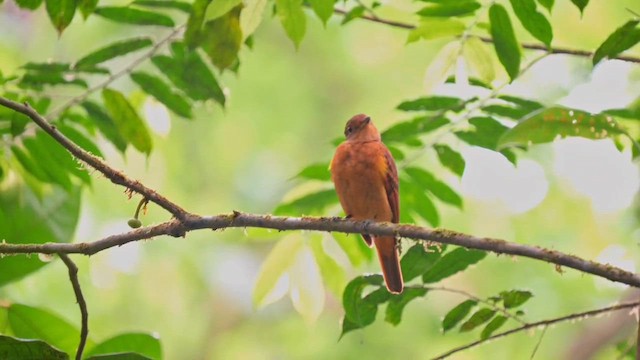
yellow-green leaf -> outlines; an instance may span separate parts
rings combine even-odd
[[[240,4],[224,15],[213,20],[208,21],[205,25],[202,34],[202,40],[201,47],[207,54],[212,62],[218,69],[223,70],[229,68],[237,62],[238,55],[242,42],[242,34],[239,19],[243,4]]]
[[[289,270],[290,288],[290,297],[293,305],[296,310],[303,318],[307,324],[313,324],[319,317],[324,307],[325,297],[325,292],[319,268],[310,249],[305,246],[296,254],[294,262]]]
[[[303,4],[303,0],[275,0],[276,6],[276,12],[288,37],[293,41],[297,49],[306,32],[306,17],[302,9]]]
[[[264,12],[267,4],[267,0],[247,0],[245,3],[245,7],[240,15],[240,26],[244,39],[251,35],[257,28],[262,21],[264,16]]]
[[[486,44],[477,37],[471,36],[465,41],[462,54],[471,73],[476,75],[482,81],[489,84],[495,80],[494,59],[488,49]]]
[[[253,295],[253,303],[255,307],[261,307],[275,301],[285,293],[283,291],[279,297],[273,298],[270,296],[282,275],[290,268],[303,245],[303,238],[298,234],[291,234],[277,242],[263,263],[259,272]]]

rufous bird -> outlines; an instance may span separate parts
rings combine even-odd
[[[346,124],[344,132],[347,140],[338,146],[330,166],[332,180],[342,207],[347,217],[356,220],[371,220],[379,222],[399,223],[399,198],[398,177],[395,162],[389,150],[383,143],[379,132],[374,125],[368,115],[358,114],[351,118]],[[368,246],[375,245],[387,289],[391,293],[398,294],[403,291],[403,280],[399,260],[398,240],[392,236],[371,236],[367,234],[361,234]]]

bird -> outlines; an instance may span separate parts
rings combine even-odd
[[[381,139],[381,135],[373,123],[370,117],[364,114],[357,114],[347,122],[344,131],[346,140],[338,146],[330,165],[331,178],[342,208],[349,219],[399,223],[399,190],[397,169],[392,155]],[[385,282],[386,287],[391,294],[401,294],[404,286],[399,259],[398,239],[393,236],[377,236],[361,234],[368,247],[375,246]]]

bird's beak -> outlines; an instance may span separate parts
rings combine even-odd
[[[364,123],[365,125],[370,123],[371,119],[371,118],[367,116],[365,119]]]

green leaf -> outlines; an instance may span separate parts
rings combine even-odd
[[[58,32],[60,35],[71,22],[74,16],[76,8],[76,0],[46,0],[45,3],[47,12],[52,23]]]
[[[165,15],[153,12],[127,7],[99,7],[94,10],[94,13],[107,19],[120,23],[140,25],[152,25],[168,27],[174,27],[175,24],[171,18]]]
[[[70,70],[70,64],[66,63],[51,62],[39,63],[29,62],[21,66],[24,69],[32,71],[41,72],[54,72],[61,73]]]
[[[287,203],[281,204],[274,210],[274,215],[291,215],[295,216],[306,215],[322,215],[325,208],[338,202],[338,199],[334,190],[332,189],[328,189],[326,190],[322,190],[305,195],[298,198]]]
[[[554,0],[537,0],[539,4],[546,8],[549,13],[551,13],[554,4]]]
[[[146,154],[150,154],[152,147],[152,139],[144,122],[123,94],[113,89],[105,88],[102,92],[102,96],[108,113],[110,117],[114,122],[120,133],[125,140],[133,145],[137,150]]]
[[[240,18],[240,27],[242,31],[243,35],[245,39],[251,35],[255,31],[262,21],[264,17],[264,12],[267,4],[267,0],[246,0],[245,3],[245,7],[241,13]]]
[[[470,331],[479,326],[487,322],[495,315],[496,311],[488,308],[482,308],[475,312],[467,321],[462,324],[460,328],[460,332],[466,332]]]
[[[90,101],[86,101],[81,104],[93,122],[104,136],[122,153],[124,153],[127,147],[127,143],[120,133],[114,122],[102,107]]]
[[[407,143],[411,138],[415,139],[416,136],[425,133],[430,132],[450,123],[449,119],[442,117],[435,117],[430,115],[418,117],[407,121],[397,123],[386,130],[381,134],[383,142],[387,144],[394,142]]]
[[[202,26],[204,22],[204,18],[206,10],[208,6],[211,2],[211,0],[195,0],[189,17],[187,23],[184,36],[184,43],[191,49],[195,49],[201,42],[201,34]]]
[[[29,340],[21,339],[0,335],[0,353],[4,360],[46,359],[51,360],[69,360],[69,355],[55,348],[43,341],[39,340]]]
[[[509,128],[503,125],[495,119],[487,117],[476,117],[469,119],[469,123],[475,127],[475,131],[461,131],[455,132],[455,135],[462,140],[471,145],[478,146],[489,149],[494,150],[498,149],[498,143],[501,136],[507,132]]]
[[[28,72],[19,80],[18,87],[37,90],[42,90],[44,85],[69,85],[78,86],[86,89],[88,87],[87,82],[77,77],[69,78],[64,77],[62,73],[46,72]]]
[[[309,0],[311,7],[314,12],[323,23],[325,25],[333,13],[334,9],[335,0]]]
[[[440,3],[430,6],[424,8],[417,12],[418,15],[429,17],[440,17],[463,16],[468,16],[474,14],[481,6],[481,4],[475,1],[470,0],[468,1],[457,1],[449,3]]]
[[[608,37],[598,48],[595,52],[592,61],[594,66],[600,62],[603,58],[614,58],[622,52],[632,47],[640,41],[640,31],[637,27],[640,22],[640,20],[630,20],[622,26],[618,28],[611,34]]]
[[[341,22],[342,26],[353,20],[359,18],[363,16],[366,9],[363,5],[358,5],[349,10],[345,15],[344,13],[343,19]]]
[[[253,297],[253,303],[255,307],[260,307],[267,304],[268,296],[273,290],[283,273],[289,269],[293,263],[296,257],[295,255],[300,251],[303,245],[303,240],[301,236],[297,235],[290,235],[277,242],[265,260],[260,269],[254,290]]]
[[[191,4],[187,2],[170,0],[136,0],[131,4],[135,5],[148,7],[155,8],[161,8],[174,9],[179,10],[186,13],[190,13],[192,9]]]
[[[464,158],[460,154],[452,149],[447,145],[439,144],[435,144],[434,148],[438,156],[439,160],[441,164],[449,169],[454,173],[460,177],[463,175],[466,164]]]
[[[534,37],[549,47],[553,38],[552,28],[551,25],[545,16],[536,10],[536,4],[534,0],[510,0],[512,6],[516,15],[525,29]]]
[[[483,340],[488,338],[506,322],[508,318],[502,315],[498,315],[493,318],[484,328],[481,333],[481,339]]]
[[[86,354],[87,357],[103,354],[117,353],[134,352],[152,359],[162,359],[162,351],[159,339],[149,334],[143,333],[123,333],[95,345]]]
[[[99,0],[77,0],[77,5],[82,15],[85,20],[94,12],[97,6]]]
[[[8,320],[12,331],[18,338],[33,339],[40,339],[68,353],[74,353],[80,337],[80,330],[67,321],[45,310],[20,304],[11,304],[8,309]]]
[[[38,8],[42,4],[43,0],[14,0],[17,6],[22,9],[34,10]]]
[[[501,105],[489,105],[482,108],[483,111],[491,115],[495,115],[503,117],[512,119],[519,120],[526,116],[533,111],[530,110],[516,107]]]
[[[576,136],[591,139],[601,139],[624,133],[611,116],[604,114],[591,114],[584,111],[559,107],[553,107],[535,113],[519,122],[516,126],[505,132],[501,137],[497,145],[499,148],[503,148],[513,146],[527,146],[530,144],[535,144],[552,142],[558,137]]]
[[[213,20],[207,22],[202,33],[202,42],[201,47],[207,54],[212,62],[218,69],[223,70],[229,68],[238,61],[238,55],[242,42],[242,34],[239,19],[242,8],[242,3],[224,15]]]
[[[486,257],[486,252],[477,250],[468,250],[465,248],[459,247],[443,255],[428,271],[423,274],[422,278],[424,283],[433,283],[449,277],[459,272],[464,270],[471,265],[475,264]]]
[[[501,95],[497,98],[517,105],[520,108],[525,109],[531,112],[532,111],[537,110],[543,108],[543,105],[539,102],[514,96],[506,95]]]
[[[228,13],[233,9],[237,7],[242,4],[242,0],[216,0],[211,2],[207,8],[205,15],[205,21],[210,20],[216,19]],[[239,7],[242,8],[242,6]]]
[[[415,222],[411,217],[409,213],[412,212],[418,215],[434,226],[438,226],[440,220],[438,212],[430,198],[426,195],[426,191],[414,183],[401,178],[400,181],[400,199],[401,197],[400,203],[402,207],[400,218],[401,223],[411,223]]]
[[[418,26],[410,31],[407,39],[407,43],[411,43],[419,40],[420,39],[429,40],[446,37],[455,37],[461,35],[464,31],[466,27],[462,21],[452,18],[423,18]]]
[[[421,275],[434,265],[440,258],[446,248],[443,244],[442,250],[435,246],[429,246],[429,251],[425,251],[425,245],[418,243],[410,248],[401,259],[401,268],[404,281],[407,282]]]
[[[400,177],[400,204],[401,208],[400,213],[400,222],[405,223],[414,223],[415,221],[410,214],[412,213],[418,215],[434,226],[438,226],[440,223],[440,216],[438,215],[438,211],[430,198],[426,195],[426,191],[417,185],[412,181],[408,181]]]
[[[581,14],[584,12],[584,8],[586,7],[589,2],[589,0],[571,0],[572,3],[580,10]]]
[[[465,102],[459,98],[443,96],[431,96],[403,102],[397,107],[398,110],[405,111],[428,111],[453,110],[461,107]]]
[[[508,309],[518,307],[528,301],[534,295],[530,291],[516,290],[511,290],[509,291],[503,292],[500,294],[503,300],[504,307]]]
[[[377,274],[373,275],[366,275],[357,277],[350,282],[346,287],[343,293],[343,307],[345,311],[345,315],[341,337],[349,331],[365,327],[373,323],[377,313],[378,305],[385,302],[391,298],[391,294],[386,289],[382,287],[383,280],[382,275]],[[380,287],[363,298],[362,294],[366,286],[375,286]]]
[[[72,170],[77,170],[76,165],[68,152],[60,147],[61,146],[46,134],[39,130],[34,137],[28,137],[23,140],[23,145],[26,151],[31,157],[34,162],[43,170],[50,182],[61,186],[68,191],[72,191],[73,184],[69,176]]]
[[[191,104],[181,95],[173,91],[164,81],[157,77],[144,72],[133,72],[130,76],[133,81],[139,85],[141,89],[165,105],[169,109],[178,115],[187,118],[192,118]]]
[[[311,240],[309,244],[322,275],[323,281],[327,286],[336,296],[340,297],[345,286],[346,282],[346,275],[344,269],[329,255],[324,250],[322,244],[323,237],[316,235]]]
[[[151,59],[153,63],[176,87],[182,91],[193,100],[206,100],[211,99],[224,106],[225,102],[225,96],[214,75],[196,51],[187,51],[187,49],[183,44],[174,42],[171,46],[173,56],[160,55],[156,56]]]
[[[387,306],[386,311],[385,317],[385,321],[394,325],[398,325],[401,321],[404,309],[409,302],[417,298],[423,297],[427,294],[428,290],[425,288],[405,288],[401,294],[391,297]]]
[[[295,177],[297,178],[314,180],[329,181],[331,177],[331,174],[329,169],[329,165],[326,163],[316,163],[306,167],[298,173]]]
[[[292,40],[296,48],[298,48],[306,32],[306,17],[302,9],[303,4],[303,0],[275,0],[276,8],[276,12],[288,37]]]
[[[443,202],[453,205],[459,208],[462,208],[462,198],[451,188],[446,184],[438,180],[429,172],[423,169],[415,167],[410,167],[405,169],[405,171],[416,183],[420,187],[431,193]]]
[[[447,313],[442,321],[442,329],[443,333],[448,331],[454,328],[461,321],[468,315],[472,308],[477,305],[477,301],[473,300],[466,300],[459,304]]]
[[[489,10],[489,18],[491,26],[490,30],[494,45],[498,58],[509,75],[512,81],[518,76],[519,72],[521,57],[520,49],[507,12],[504,7],[498,4],[493,4]]]
[[[22,148],[16,145],[11,145],[11,151],[13,155],[18,162],[25,171],[36,179],[42,182],[55,183],[54,179],[47,174],[42,166],[32,158],[33,157]]]
[[[119,41],[106,46],[94,51],[77,61],[74,66],[75,69],[82,69],[94,67],[96,65],[112,59],[153,45],[152,39],[147,38],[133,38],[125,40]]]
[[[340,233],[332,233],[333,238],[343,251],[344,251],[352,265],[359,266],[365,262],[369,262],[373,256],[373,251],[368,247],[360,236],[356,235]]]
[[[80,147],[85,150],[94,155],[104,158],[104,156],[100,150],[94,142],[86,136],[76,129],[68,125],[64,124],[57,124],[56,126],[58,130],[73,142]]]

